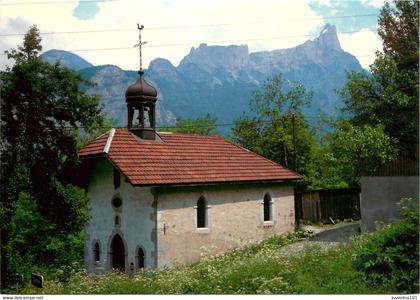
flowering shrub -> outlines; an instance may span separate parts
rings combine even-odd
[[[64,283],[57,281],[47,281],[44,288],[41,292],[47,294],[292,294],[297,293],[312,294],[321,294],[388,293],[394,291],[380,286],[373,286],[366,284],[365,277],[353,267],[351,258],[357,243],[350,243],[330,248],[315,246],[305,247],[298,251],[290,245],[291,249],[281,247],[307,239],[308,235],[300,232],[283,236],[273,236],[261,242],[242,249],[237,249],[220,255],[212,256],[205,254],[200,261],[189,266],[181,266],[142,271],[132,277],[120,272],[112,272],[105,275],[88,275],[82,272],[74,273],[68,282]],[[24,293],[41,293],[33,287],[28,286]]]

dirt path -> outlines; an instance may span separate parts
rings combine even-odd
[[[352,236],[360,234],[360,223],[348,223],[346,224],[339,224],[331,228],[318,233],[313,236],[310,240],[314,241],[327,242],[339,242],[341,243],[349,241]]]
[[[279,252],[280,256],[292,256],[298,253],[303,251],[307,248],[312,246],[321,247],[319,248],[323,250],[327,250],[330,248],[335,247],[341,244],[340,242],[321,242],[317,241],[305,240],[306,241],[302,241],[287,245],[281,248],[280,248]]]
[[[318,227],[320,226],[305,226],[305,230],[313,232],[315,235],[308,240],[301,241],[283,247],[279,250],[279,254],[288,256],[293,255],[302,251],[306,248],[313,246],[320,247],[322,250],[326,250],[332,247],[335,247],[350,240],[351,236],[359,234],[360,223],[347,223],[343,224],[339,224],[332,226]]]

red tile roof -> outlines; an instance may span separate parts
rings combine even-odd
[[[227,141],[220,137],[206,136],[191,134],[171,133],[159,132],[160,140],[153,141],[140,139],[126,129],[116,129],[113,138],[111,131],[99,137],[80,150],[79,155],[83,158],[99,155],[107,155],[114,164],[128,179],[134,185],[158,185],[226,182],[298,180],[303,178],[301,175],[252,152]],[[107,141],[110,150],[106,153]]]

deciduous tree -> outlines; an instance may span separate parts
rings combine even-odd
[[[312,93],[306,90],[302,85],[294,83],[286,85],[281,75],[276,75],[266,81],[262,89],[254,91],[250,104],[251,109],[254,113],[256,117],[244,116],[235,120],[235,124],[232,130],[232,135],[234,141],[251,150],[291,169],[295,169],[306,175],[311,155],[311,151],[315,143],[315,133],[310,127],[305,117],[302,112],[302,108],[310,103],[312,97]]]
[[[14,65],[0,73],[1,91],[1,173],[1,209],[2,245],[10,241],[6,230],[11,220],[16,220],[16,202],[25,194],[36,203],[35,208],[46,222],[45,226],[52,226],[55,230],[49,233],[62,241],[70,234],[76,234],[82,229],[87,217],[87,199],[82,190],[73,185],[76,175],[65,171],[77,163],[77,140],[80,127],[101,126],[103,118],[97,97],[88,95],[80,88],[81,83],[90,84],[77,73],[62,66],[58,62],[52,65],[42,61],[38,56],[42,48],[38,27],[32,26],[24,38],[23,45],[7,52],[8,58],[14,60]],[[10,257],[2,246],[2,257]],[[32,239],[41,239],[46,238],[41,236],[33,236]],[[23,211],[21,206],[29,201],[23,201],[18,211]]]
[[[217,135],[218,131],[216,130],[217,124],[217,118],[212,116],[208,113],[203,116],[195,119],[183,118],[178,118],[174,127],[162,128],[165,130],[173,132],[188,133],[192,133],[204,135]]]
[[[345,110],[350,113],[352,125],[368,125],[373,126],[382,125],[385,133],[398,141],[398,146],[400,150],[409,154],[413,159],[418,157],[418,108],[419,88],[418,83],[419,15],[419,1],[394,1],[393,4],[385,4],[381,11],[379,19],[379,34],[383,40],[383,52],[377,52],[375,61],[370,67],[371,73],[350,73],[345,87],[340,91],[345,104]]]

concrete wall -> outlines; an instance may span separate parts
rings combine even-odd
[[[370,177],[366,176],[361,178],[361,204],[362,230],[373,231],[376,227],[375,222],[381,222],[390,223],[399,217],[397,203],[403,198],[411,198],[417,203],[419,199],[419,177],[415,176],[372,176]]]
[[[253,242],[258,241],[269,235],[285,233],[294,229],[294,194],[292,186],[274,186],[269,188],[265,187],[241,188],[230,188],[211,191],[207,190],[199,191],[173,192],[159,195],[157,200],[158,250],[158,266],[170,266],[178,264],[188,264],[198,260],[202,251],[207,251],[213,254],[218,253]],[[203,195],[207,202],[207,210],[208,224],[207,228],[197,228],[196,206],[198,199]],[[272,196],[273,222],[264,222],[263,211],[263,198],[267,192]]]
[[[145,253],[145,267],[155,267],[156,263],[155,259],[156,255],[155,250],[155,236],[156,212],[153,206],[154,197],[150,192],[150,188],[136,188],[126,181],[122,174],[120,188],[114,189],[113,176],[113,166],[109,161],[104,159],[98,162],[96,166],[88,186],[87,193],[90,200],[90,212],[91,218],[85,227],[85,267],[90,272],[100,273],[110,269],[110,247],[112,238],[115,234],[119,234],[123,240],[126,254],[125,257],[125,266],[127,271],[129,270],[131,261],[137,268],[137,253],[138,247],[142,247]],[[97,241],[100,246],[100,265],[94,262],[93,246]],[[122,206],[118,209],[114,208],[112,204],[112,199],[117,196],[122,199]],[[115,224],[115,216],[119,215],[120,221],[120,225]]]

